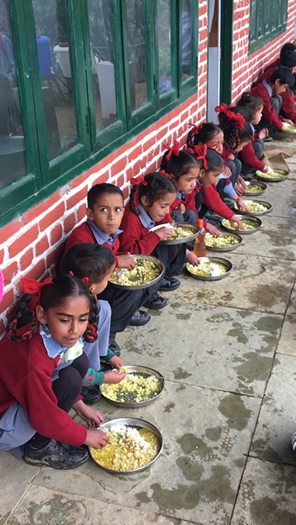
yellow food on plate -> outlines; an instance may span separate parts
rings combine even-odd
[[[164,240],[173,240],[185,238],[190,236],[194,233],[192,229],[187,227],[175,226],[173,228],[173,232],[171,236],[167,238],[163,239]]]
[[[258,223],[250,219],[241,219],[241,221],[243,225],[245,230],[252,230],[257,228],[258,227]],[[239,230],[239,225],[236,223],[235,222],[233,226],[229,220],[225,220],[224,219],[223,224],[226,228],[235,230]]]
[[[251,212],[256,213],[265,212],[269,210],[269,207],[266,206],[260,203],[254,202],[248,202],[246,201],[245,203],[248,208],[250,211]]]
[[[246,194],[251,193],[253,193],[261,191],[265,188],[258,184],[253,184],[248,186],[246,192],[245,192]]]
[[[222,234],[218,237],[214,237],[210,234],[208,232],[205,237],[205,243],[207,247],[223,248],[233,246],[239,244],[240,242],[239,238],[235,237],[232,235]]]
[[[163,387],[162,379],[153,375],[149,375],[145,373],[129,373],[119,384],[102,384],[100,388],[103,395],[107,398],[111,400],[124,403],[127,402],[138,403],[152,399],[160,393]]]
[[[285,177],[286,175],[285,173],[275,172],[277,171],[270,172],[266,172],[266,173],[261,171],[257,171],[257,175],[260,177],[265,178],[276,178]]]
[[[285,127],[283,131],[291,131],[295,133],[296,133],[296,126],[292,125],[287,125],[289,126]]]
[[[152,261],[144,259],[137,259],[137,263],[134,269],[129,271],[129,270],[122,268],[117,268],[110,278],[110,282],[116,284],[127,286],[135,286],[147,283],[155,279],[160,275],[161,271],[157,264]]]
[[[94,460],[100,465],[111,470],[126,471],[135,470],[144,466],[151,462],[157,455],[160,449],[160,443],[158,438],[154,433],[147,429],[143,428],[139,430],[137,428],[124,425],[112,425],[109,430],[104,430],[110,439],[109,443],[101,449],[90,448],[90,452]]]
[[[187,267],[190,273],[194,274],[195,275],[204,277],[208,277],[212,276],[213,277],[222,275],[228,271],[227,267],[223,264],[222,263],[207,261],[209,262],[204,262],[196,266],[189,264]]]

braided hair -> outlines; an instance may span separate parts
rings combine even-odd
[[[141,214],[137,206],[136,193],[139,202],[141,202],[141,199],[144,195],[147,199],[150,208],[156,201],[160,199],[165,195],[169,193],[177,193],[177,188],[173,181],[163,174],[158,172],[154,172],[148,174],[143,177],[143,182],[134,185],[131,191],[129,204],[131,211],[137,215]]]
[[[224,112],[225,111],[219,112],[218,117],[219,124],[221,128],[224,133],[224,138],[230,149],[234,151],[242,141],[243,142],[252,140],[253,136],[252,128],[249,123],[252,119],[253,112],[250,108],[244,107],[232,107],[228,111]],[[241,124],[237,118],[240,114],[242,118]]]
[[[97,337],[96,331],[97,319],[92,302],[91,294],[85,284],[79,279],[71,275],[61,275],[53,278],[50,283],[44,285],[40,291],[40,297],[38,302],[45,312],[52,308],[56,307],[64,302],[67,297],[76,297],[81,295],[85,295],[89,301],[90,311],[88,326],[83,336],[86,342],[93,342]],[[26,332],[17,330],[17,325],[22,316],[32,299],[36,299],[36,293],[24,293],[16,303],[10,315],[6,331],[6,337],[14,341],[21,342],[31,338],[33,334],[37,332],[39,324],[34,313],[29,327],[26,327]],[[96,322],[93,325],[92,321]]]
[[[190,148],[200,143],[202,144],[206,144],[213,138],[218,135],[222,131],[220,127],[213,123],[206,122],[198,126],[193,126],[191,130],[189,131],[186,142],[187,146]]]

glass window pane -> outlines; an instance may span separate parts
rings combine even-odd
[[[159,72],[159,93],[161,94],[167,91],[171,88],[172,65],[171,48],[171,0],[162,0],[158,2],[158,50]]]
[[[145,4],[144,0],[127,0],[127,21],[129,70],[131,106],[132,110],[141,106],[147,103],[147,91],[146,68],[145,32]]]
[[[67,8],[68,2],[61,0],[33,0],[33,4],[36,32],[40,74],[42,83],[42,90],[48,146],[48,152],[50,160],[77,144],[77,132],[72,77],[72,73],[70,60],[71,48],[69,42],[68,17]]]
[[[277,10],[276,4],[276,0],[271,0],[271,29],[275,29],[276,27],[276,8]]]
[[[270,16],[270,12],[269,10],[270,4],[270,0],[265,0],[264,18],[265,32],[265,34],[268,33],[270,25],[270,19],[269,21]]]
[[[191,0],[182,0],[181,26],[182,57],[182,80],[185,80],[188,76],[192,74],[192,70],[191,66],[192,62],[192,19]]]
[[[263,0],[258,0],[258,26],[257,37],[259,37],[263,35],[262,29],[263,23]]]
[[[255,40],[256,36],[255,32],[256,24],[256,0],[251,0],[250,7],[250,20],[249,37],[250,41],[251,41]]]
[[[93,82],[95,102],[96,124],[97,130],[103,129],[117,120],[117,114],[114,67],[113,35],[112,34],[112,13],[111,0],[88,0],[90,37],[91,41],[92,64]]]
[[[5,0],[0,0],[0,95],[0,188],[2,188],[26,174],[26,158],[25,145],[23,133],[22,114],[20,105],[19,92],[16,71],[15,57],[12,42],[11,28],[7,3]]]

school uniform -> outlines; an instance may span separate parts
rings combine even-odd
[[[261,171],[265,168],[265,164],[260,160],[264,147],[264,143],[262,139],[256,138],[255,127],[251,124],[250,124],[253,133],[253,137],[251,141],[243,148],[239,154],[240,159],[242,162],[242,173],[250,173],[258,170]]]
[[[263,102],[263,108],[262,117],[259,123],[255,128],[257,132],[266,127],[269,130],[270,134],[274,134],[275,129],[283,129],[283,123],[280,117],[278,116],[280,112],[282,103],[282,99],[280,95],[274,95],[271,87],[266,80],[262,80],[264,81],[251,89],[251,95],[262,98]]]
[[[291,88],[287,88],[286,91],[281,94],[282,101],[281,114],[284,118],[291,119],[295,124],[296,122],[296,97]]]
[[[197,191],[195,199],[196,208],[200,218],[203,218],[209,208],[216,213],[227,219],[231,219],[234,214],[229,208],[221,199],[219,194],[216,188],[215,184],[208,187],[204,187],[197,181]]]
[[[122,220],[121,227],[123,230],[119,237],[121,250],[130,252],[136,254],[145,254],[154,256],[160,259],[163,263],[165,267],[165,272],[164,279],[169,279],[178,272],[184,263],[184,254],[180,251],[182,245],[161,245],[159,236],[153,231],[149,231],[157,224],[164,224],[169,221],[172,222],[172,218],[168,213],[161,222],[155,223],[150,217],[144,209],[141,203],[137,202],[137,206],[139,210],[139,215],[137,215],[131,210],[129,206],[126,209]],[[158,290],[162,283],[162,279],[156,284],[151,287],[154,292]]]
[[[223,146],[222,157],[227,165],[230,169],[231,170],[231,174],[230,179],[234,187],[237,182],[238,178],[241,173],[242,165],[240,160],[238,159],[236,154],[232,154],[230,150],[229,146],[226,141],[224,141]],[[230,159],[231,154],[234,155],[234,159]]]
[[[108,282],[106,289],[101,293],[97,295],[97,299],[106,301],[110,304],[112,313],[111,318],[110,333],[112,337],[118,332],[124,331],[132,317],[141,305],[142,306],[147,300],[151,294],[148,288],[141,290],[126,290],[117,288]],[[72,246],[78,243],[97,243],[107,247],[112,250],[118,266],[117,256],[120,245],[118,237],[122,230],[119,230],[110,236],[97,227],[94,222],[87,219],[86,221],[72,231],[65,246],[65,252]],[[130,251],[132,254],[137,252]]]
[[[171,211],[170,215],[174,220],[176,222],[186,222],[190,224],[196,224],[197,216],[195,206],[195,201],[196,187],[191,193],[187,194],[183,192],[178,191],[176,199],[170,207]],[[184,205],[186,209],[183,215],[177,208],[181,202]]]
[[[86,363],[85,375],[88,363],[87,357],[83,353],[83,342],[79,341],[70,349],[63,348],[47,334],[45,325],[40,325],[40,330],[29,339],[23,342],[16,342],[4,339],[0,342],[1,361],[0,374],[0,449],[8,450],[21,458],[22,453],[21,445],[27,442],[36,432],[43,436],[75,446],[80,446],[85,442],[87,431],[84,425],[75,423],[71,416],[61,408],[53,389],[54,383],[59,384],[58,374],[65,368],[75,366],[75,361],[84,358]],[[79,395],[83,378],[79,377],[75,386],[78,393],[72,401],[72,406],[76,400],[81,399]],[[64,387],[68,392],[69,388],[65,383]]]
[[[278,67],[279,66],[272,65],[270,66],[268,66],[264,71],[254,82],[252,87],[254,87],[263,82],[263,80],[269,81],[271,75]]]

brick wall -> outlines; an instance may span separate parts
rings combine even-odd
[[[234,23],[233,46],[233,73],[232,100],[236,101],[243,91],[249,90],[252,83],[268,64],[278,57],[280,48],[285,43],[294,41],[294,27],[296,15],[296,4],[295,0],[288,0],[288,16],[287,31],[276,39],[249,56],[248,51],[249,24],[250,6],[250,0],[234,0]]]

